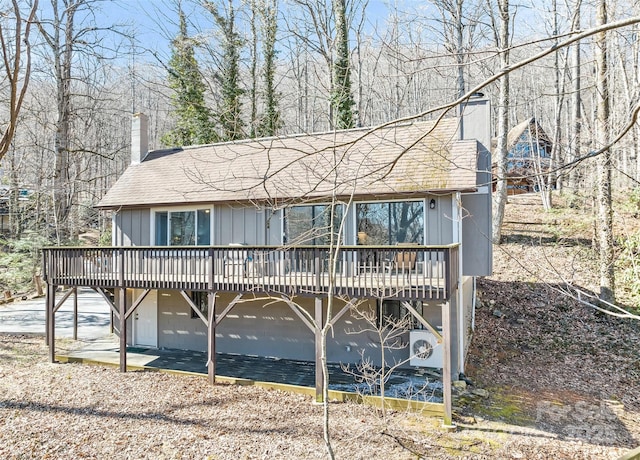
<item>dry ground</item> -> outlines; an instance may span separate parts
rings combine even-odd
[[[331,405],[332,432],[337,458],[382,458],[386,459],[451,458],[599,459],[615,458],[640,443],[640,367],[637,348],[640,337],[640,323],[604,317],[562,295],[563,279],[587,288],[593,288],[593,258],[583,237],[565,238],[557,230],[574,225],[553,214],[540,216],[538,225],[511,226],[506,243],[495,249],[495,276],[478,281],[481,294],[476,317],[476,331],[467,370],[476,387],[488,390],[488,394],[463,392],[456,398],[458,431],[450,434],[439,429],[439,421],[414,414],[392,413],[385,424],[375,409],[349,403]],[[73,364],[48,364],[42,337],[0,336],[0,459],[37,458],[62,459],[91,458],[208,458],[215,459],[270,458],[326,458],[322,441],[321,409],[307,397],[249,387],[223,385],[209,386],[205,378],[143,372],[119,373],[117,369]],[[526,221],[539,214],[536,202],[520,198],[509,206],[508,220]]]
[[[223,385],[209,386],[205,378],[142,372],[119,373],[115,368],[70,364],[50,364],[46,362],[46,350],[41,337],[15,336],[0,336],[0,459],[40,458],[59,459],[95,458],[211,459],[266,458],[300,459],[325,457],[321,436],[321,407],[312,404],[308,397],[250,387]],[[337,457],[352,459],[376,458],[395,459],[430,458],[615,458],[630,443],[622,441],[591,443],[577,436],[558,435],[554,427],[536,429],[532,423],[505,423],[498,418],[473,421],[471,417],[460,417],[465,426],[454,433],[443,433],[437,420],[414,414],[392,413],[387,427],[372,408],[354,404],[331,404],[332,430]],[[627,420],[615,421],[617,433]]]

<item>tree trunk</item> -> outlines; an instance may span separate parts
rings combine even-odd
[[[455,29],[456,51],[456,66],[457,70],[456,81],[456,98],[461,98],[465,93],[465,83],[464,68],[465,61],[463,41],[464,43],[464,32],[465,26],[463,23],[463,6],[464,0],[456,0],[455,10],[456,16],[456,20],[454,25]]]
[[[250,4],[251,16],[250,20],[251,42],[251,61],[250,68],[251,78],[250,101],[250,137],[255,138],[257,134],[258,121],[257,112],[257,84],[258,76],[257,72],[258,50],[257,17],[257,6],[255,0],[251,0]]]
[[[598,219],[598,230],[600,278],[600,296],[603,300],[611,302],[615,299],[614,253],[612,227],[613,218],[612,213],[611,178],[612,159],[610,149],[606,149],[597,159],[597,176],[596,180]],[[599,33],[596,37],[596,64],[597,68],[596,85],[597,110],[596,129],[599,147],[607,146],[609,142],[609,119],[610,113],[609,98],[606,33]],[[607,21],[607,6],[605,0],[600,0],[597,6],[597,25],[604,25]]]
[[[56,233],[58,243],[67,240],[69,236],[68,220],[72,201],[70,174],[69,142],[71,110],[71,71],[73,52],[74,30],[74,16],[78,6],[78,2],[71,2],[66,11],[66,24],[62,25],[60,13],[58,9],[57,1],[53,1],[55,36],[53,49],[57,91],[57,116],[55,142],[54,197]]]
[[[34,0],[30,7],[30,12],[22,30],[23,20],[20,9],[20,1],[12,0],[12,7],[2,13],[6,17],[13,15],[15,22],[13,36],[0,27],[0,52],[2,52],[4,69],[2,80],[3,85],[8,82],[8,95],[5,110],[2,117],[7,119],[6,126],[0,134],[0,161],[9,150],[13,140],[21,108],[28,89],[31,72],[31,49],[30,32],[38,7],[38,0]],[[1,126],[5,126],[4,119]]]
[[[492,240],[495,245],[501,243],[501,232],[507,198],[507,183],[506,179],[507,153],[507,136],[509,128],[508,123],[509,97],[509,74],[507,73],[500,79],[499,88],[498,117],[498,141],[496,151],[496,172],[497,178],[496,187],[496,191],[494,195],[494,204],[492,228]],[[500,0],[498,4],[500,19],[500,32],[498,41],[498,45],[501,50],[500,57],[501,68],[506,68],[509,64],[509,0]]]
[[[553,207],[552,196],[552,191],[558,175],[555,170],[560,164],[560,153],[561,124],[562,104],[560,77],[560,69],[559,52],[555,52],[554,56],[554,123],[553,142],[550,160],[548,166],[549,170],[548,174],[543,174],[541,182],[541,192],[543,195],[543,205],[545,210],[549,210]],[[553,28],[552,34],[557,37],[558,31],[558,19],[557,4],[556,0],[552,0]],[[559,39],[554,39],[554,45],[557,45]],[[557,186],[558,190],[561,187]]]
[[[574,161],[580,157],[581,127],[581,70],[580,41],[573,45],[571,50],[573,71],[572,80],[572,132],[570,144],[570,161]],[[575,193],[578,187],[578,171],[576,165],[572,165],[569,170],[568,187],[571,193]],[[580,18],[581,0],[577,0],[575,5],[574,22],[573,20],[572,30],[576,31],[580,29]]]

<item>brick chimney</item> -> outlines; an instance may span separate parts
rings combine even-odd
[[[132,123],[131,142],[131,164],[138,164],[145,159],[148,153],[148,117],[142,113],[137,113],[133,115]]]

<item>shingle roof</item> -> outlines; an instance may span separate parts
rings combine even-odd
[[[532,136],[539,138],[537,139],[551,144],[551,140],[547,134],[542,128],[535,118],[530,118],[515,126],[508,132],[507,139],[507,150],[510,150],[519,142],[520,138],[526,129],[530,129]]]
[[[381,195],[444,190],[467,190],[476,187],[476,162],[477,144],[475,140],[457,141],[457,117],[438,122],[418,122],[392,126],[377,130],[361,129],[216,144],[150,152],[143,162],[129,167],[97,206],[104,208],[191,203],[270,200],[279,199],[328,197],[335,189],[338,196],[361,195]]]

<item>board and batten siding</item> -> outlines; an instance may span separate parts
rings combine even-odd
[[[151,211],[148,209],[123,209],[114,214],[113,221],[113,233],[112,240],[114,246],[149,246],[151,243]]]
[[[240,244],[251,245],[280,245],[282,236],[281,212],[257,207],[237,205],[215,205],[214,210],[214,221],[213,244],[218,245]]]
[[[441,245],[454,243],[454,228],[456,217],[452,215],[452,195],[434,196],[429,195],[425,201],[425,212],[424,221],[426,236],[425,245]],[[436,201],[436,208],[430,209],[430,202],[432,198]]]
[[[475,193],[473,194],[462,194],[462,201],[463,212],[462,221],[462,239],[461,243],[462,259],[462,276],[487,276],[492,274],[492,264],[493,252],[491,239],[492,211],[491,193]]]
[[[273,210],[249,206],[224,204],[214,206],[212,244],[217,245],[241,244],[248,245],[281,245],[283,233],[283,210]],[[150,209],[123,209],[114,214],[113,223],[113,246],[148,246],[152,244],[151,232],[153,227],[151,220],[154,216]],[[435,245],[454,243],[454,221],[451,195],[438,196],[430,195],[425,200],[425,210],[424,221],[426,237],[424,244]],[[355,201],[346,212],[347,221],[344,230],[344,244],[349,245],[356,244]],[[429,209],[430,199],[436,200],[436,209]]]

